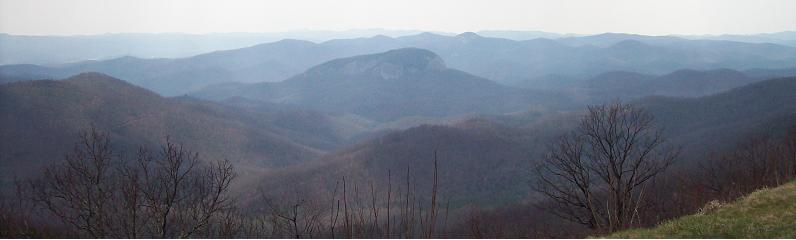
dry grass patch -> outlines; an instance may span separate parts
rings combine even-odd
[[[733,203],[725,204],[714,202],[707,204],[700,213],[665,222],[654,228],[646,229],[633,229],[612,234],[607,238],[796,238],[796,182],[792,182],[776,188],[759,190]]]

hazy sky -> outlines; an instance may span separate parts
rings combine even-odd
[[[0,32],[30,35],[59,35],[131,32],[174,32],[197,33],[224,32],[268,32],[298,30],[341,30],[371,28],[381,28],[395,30],[419,30],[457,32],[485,30],[534,30],[564,33],[583,33],[622,32],[659,35],[672,34],[708,34],[776,32],[796,29],[796,0],[625,0],[555,0],[543,1],[521,0],[295,0],[269,1],[229,0],[225,1],[171,0],[0,0]]]

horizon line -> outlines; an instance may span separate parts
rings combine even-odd
[[[412,29],[397,29],[375,28],[354,28],[345,30],[323,29],[298,29],[282,31],[240,31],[218,32],[177,32],[173,31],[153,32],[113,32],[91,33],[55,34],[32,34],[5,32],[0,31],[0,34],[4,35],[24,37],[80,37],[110,35],[133,35],[137,34],[144,35],[172,34],[201,36],[206,35],[239,34],[289,34],[312,33],[341,33],[361,31],[372,31],[395,32],[414,32],[407,35],[399,35],[406,36],[426,33],[453,36],[465,33],[475,33],[480,35],[484,32],[505,32],[528,33],[555,34],[564,37],[591,36],[606,34],[622,34],[648,36],[658,36],[662,37],[669,36],[717,37],[718,36],[745,36],[764,35],[788,33],[796,33],[796,29],[770,32],[742,33],[711,33],[689,34],[676,33],[668,34],[649,34],[629,32],[615,31],[587,33],[553,32],[554,31],[532,30],[500,29],[485,29],[474,31],[447,31]],[[378,33],[370,36],[384,35],[384,33]]]

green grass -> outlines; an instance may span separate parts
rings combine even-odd
[[[665,222],[656,227],[648,229],[633,229],[620,232],[607,236],[607,238],[796,238],[796,181],[775,188],[758,190],[733,203],[726,204],[715,209],[706,211]]]

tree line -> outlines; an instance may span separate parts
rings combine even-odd
[[[379,196],[372,182],[366,187],[343,177],[330,197],[322,196],[280,199],[264,193],[255,200],[255,207],[242,208],[240,203],[229,190],[237,176],[229,160],[202,161],[198,153],[190,151],[168,139],[155,152],[142,146],[131,159],[113,151],[109,134],[93,129],[80,134],[73,151],[65,156],[64,161],[44,169],[38,178],[15,181],[13,194],[0,194],[0,236],[7,237],[148,238],[402,238],[430,238],[440,236],[447,221],[448,205],[443,211],[439,191],[436,152],[433,161],[433,181],[429,199],[422,197],[408,167],[404,184],[393,191],[393,177],[389,175],[386,196]]]
[[[199,155],[168,139],[155,150],[141,146],[130,158],[116,152],[111,146],[109,134],[93,129],[80,134],[73,150],[62,162],[46,168],[37,178],[15,181],[13,190],[0,195],[0,237],[166,238],[436,238],[459,237],[473,238],[526,237],[576,237],[613,232],[629,228],[650,226],[665,220],[700,211],[707,204],[730,201],[762,187],[776,186],[796,178],[796,126],[785,134],[757,136],[738,144],[732,151],[716,153],[695,166],[678,164],[681,154],[677,147],[668,144],[651,114],[638,107],[618,102],[610,104],[588,107],[578,126],[550,143],[548,151],[532,171],[535,179],[530,188],[535,200],[529,203],[490,209],[458,207],[452,211],[449,196],[442,196],[436,152],[429,164],[433,169],[430,191],[420,191],[408,167],[404,179],[397,179],[388,171],[386,186],[375,187],[372,181],[364,184],[340,177],[330,196],[307,196],[273,197],[265,190],[251,203],[244,206],[230,190],[237,176],[229,160],[205,161]]]

